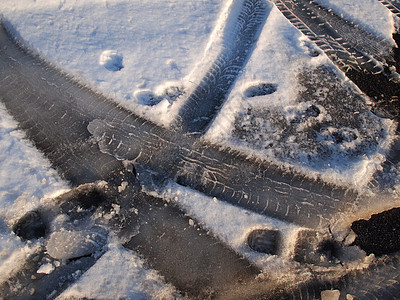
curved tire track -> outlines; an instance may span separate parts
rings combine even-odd
[[[240,13],[234,21],[234,29],[224,33],[224,39],[228,39],[223,44],[223,48],[211,67],[199,84],[187,99],[179,114],[179,121],[178,125],[183,132],[198,133],[205,131],[208,126],[212,121],[225,100],[237,77],[240,73],[252,51],[255,41],[257,41],[260,30],[265,22],[268,13],[266,2],[262,0],[245,0],[242,5],[239,1],[232,6],[241,5],[241,8]]]

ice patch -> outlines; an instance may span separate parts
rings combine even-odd
[[[99,63],[100,65],[105,67],[107,70],[112,71],[118,71],[122,69],[123,67],[122,60],[123,62],[123,56],[116,51],[114,50],[106,50],[101,53],[101,54],[99,58]]]
[[[64,260],[76,258],[93,254],[95,252],[101,249],[105,243],[105,237],[102,232],[97,232],[90,230],[75,231],[73,230],[63,230],[52,233],[47,243],[46,249],[48,254],[55,259]]]
[[[40,266],[40,267],[37,271],[37,273],[42,274],[49,274],[53,272],[55,268],[51,263],[46,263],[48,264],[44,264]]]

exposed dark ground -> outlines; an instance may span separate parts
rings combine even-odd
[[[400,120],[400,84],[390,80],[388,78],[384,73],[374,75],[370,73],[357,71],[351,68],[345,75],[351,80],[367,95],[373,100],[374,104],[373,110],[376,114],[395,119],[398,123]],[[400,71],[400,48],[393,48],[393,66],[395,66],[397,71]],[[393,37],[397,44],[400,45],[400,33],[394,33]]]
[[[368,254],[374,253],[377,256],[393,253],[400,250],[400,208],[395,208],[388,211],[378,214],[373,215],[369,220],[361,220],[357,221],[352,224],[352,229],[357,235],[354,244],[360,246]]]
[[[395,252],[400,250],[400,208],[394,208],[394,209],[378,214],[373,215],[369,220],[360,220],[353,223],[352,228],[357,235],[354,244],[360,246],[368,254],[373,253],[378,256]],[[391,80],[383,73],[375,75],[350,69],[346,74],[373,102],[372,111],[379,115],[393,119],[399,123],[400,121],[400,83]],[[392,35],[398,47],[392,48],[393,59],[392,63],[396,70],[400,72],[400,32]],[[397,152],[392,154],[392,163],[399,163],[399,155]],[[397,132],[399,133],[400,126],[398,126]]]

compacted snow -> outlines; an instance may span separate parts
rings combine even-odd
[[[0,13],[11,32],[33,51],[85,84],[111,97],[126,107],[165,127],[170,126],[186,97],[210,66],[227,39],[232,38],[223,31],[230,27],[228,15],[240,1],[132,0],[1,0]],[[394,137],[395,123],[377,117],[367,112],[368,99],[355,95],[359,92],[328,59],[324,54],[287,21],[272,3],[267,1],[268,18],[247,64],[240,74],[219,114],[204,138],[227,147],[231,147],[297,170],[311,177],[319,177],[337,184],[356,187],[361,190],[367,188],[375,171],[379,170]],[[8,229],[26,212],[46,203],[45,199],[68,189],[68,185],[24,137],[2,106],[0,107],[0,281],[5,280],[9,274],[36,245],[24,243]],[[157,195],[176,202],[207,229],[239,253],[249,258],[261,268],[285,272],[284,262],[291,254],[294,237],[301,228],[237,208],[172,183]],[[177,297],[175,289],[164,283],[161,276],[145,267],[145,263],[134,253],[110,242],[107,251],[96,264],[60,297],[117,298],[141,299],[148,298],[167,299]],[[393,43],[391,36],[394,30],[394,23],[389,13],[377,0],[318,0],[319,3]],[[278,257],[251,252],[245,245],[247,233],[258,228],[280,229],[282,236],[282,255]],[[359,97],[352,101],[362,101],[357,122],[333,127],[337,112],[347,118],[355,113],[342,108],[332,113],[328,104],[318,100],[335,89],[348,91],[339,97]],[[303,134],[318,122],[327,128],[314,140],[326,150],[324,154]],[[337,80],[329,88],[322,84],[311,96],[305,83],[322,78],[331,83],[332,73]],[[43,265],[39,271],[43,273],[53,272],[53,265]],[[333,143],[339,135],[342,143]]]

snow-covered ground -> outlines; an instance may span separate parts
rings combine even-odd
[[[164,126],[168,126],[173,122],[179,107],[213,61],[227,36],[224,32],[229,11],[241,1],[227,0],[196,1],[178,0],[167,1],[163,0],[1,0],[0,13],[18,37],[32,50],[87,85],[111,97],[130,109]],[[361,111],[360,124],[332,127],[329,122],[335,118],[318,99],[299,97],[299,92],[305,89],[301,80],[322,65],[330,66],[339,77],[336,87],[347,89],[352,93],[357,90],[324,55],[281,15],[278,9],[269,3],[269,14],[253,53],[237,80],[224,106],[205,137],[212,142],[235,148],[298,170],[311,177],[319,177],[337,184],[354,186],[361,190],[367,187],[375,171],[379,169],[394,137],[394,123]],[[25,138],[1,105],[0,107],[0,282],[34,246],[22,243],[8,228],[22,215],[44,203],[41,199],[65,191],[69,187]],[[299,227],[248,212],[176,185],[172,185],[163,192],[162,196],[177,202],[208,229],[239,253],[246,256],[262,268],[274,267],[276,272],[285,272],[284,263],[289,257],[295,235]],[[173,288],[165,284],[160,276],[144,267],[144,262],[132,252],[110,242],[108,252],[73,286],[60,297],[117,298],[172,298],[176,296]],[[376,0],[319,0],[319,2],[370,31],[390,41],[394,26],[390,12]],[[280,258],[256,254],[244,247],[247,233],[256,228],[276,228],[283,232],[283,253]],[[313,148],[302,133],[317,122],[326,124],[326,130],[315,140],[326,146],[328,155],[318,156],[319,148]],[[249,97],[249,90],[264,83],[272,88],[271,93],[263,96]],[[306,122],[292,122],[301,117],[312,107],[316,113]],[[254,126],[261,130],[254,132],[250,130],[245,135],[237,131],[238,124],[245,129]],[[336,146],[332,141],[332,136],[341,134],[345,142]],[[352,156],[353,151],[367,149],[368,153]],[[372,143],[370,136],[378,132],[384,132]],[[324,95],[329,93],[324,86],[317,93]],[[294,126],[294,132],[286,136],[288,126]],[[354,112],[339,109],[346,117]],[[218,219],[212,216],[215,211],[219,212]]]

